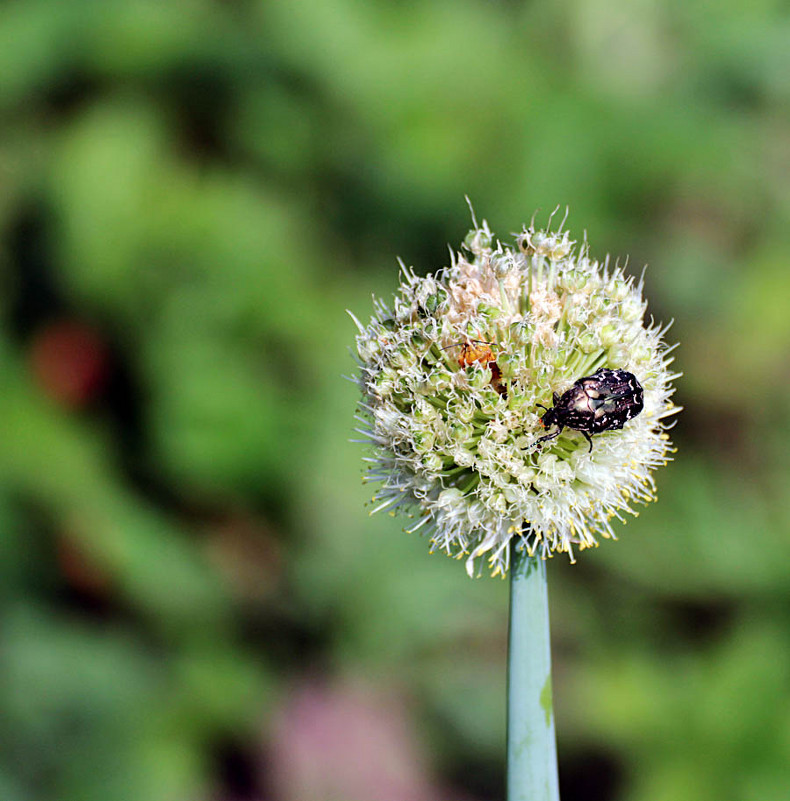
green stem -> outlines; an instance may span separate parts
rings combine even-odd
[[[551,685],[550,648],[546,563],[538,557],[531,557],[517,546],[515,537],[511,544],[510,563],[510,610],[508,676],[507,771],[507,801],[559,801],[556,747]]]

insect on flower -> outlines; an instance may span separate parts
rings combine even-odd
[[[624,370],[602,368],[592,375],[578,380],[563,395],[553,394],[553,406],[550,410],[539,404],[546,412],[540,419],[545,428],[556,425],[556,431],[538,439],[536,444],[556,438],[565,427],[581,432],[588,441],[592,452],[592,440],[590,434],[622,428],[626,422],[639,414],[643,408],[643,388],[634,375]]]
[[[457,361],[460,367],[465,368],[477,364],[487,367],[491,372],[491,384],[498,394],[504,396],[508,393],[506,387],[502,381],[502,373],[496,362],[496,356],[491,347],[492,343],[474,339],[469,339],[463,342],[448,346],[446,349],[457,347],[461,348]]]
[[[427,533],[432,549],[465,559],[470,576],[480,572],[482,558],[495,576],[508,572],[512,543],[521,542],[531,554],[543,557],[595,546],[601,538],[615,538],[615,521],[632,512],[634,504],[655,500],[653,470],[671,459],[668,418],[675,414],[671,348],[664,341],[665,327],[645,319],[647,305],[641,280],[626,274],[620,264],[594,260],[586,241],[578,248],[567,231],[524,228],[512,245],[500,243],[488,226],[473,219],[474,228],[446,266],[423,277],[402,266],[400,284],[391,304],[377,298],[368,324],[357,321],[356,356],[360,391],[359,431],[368,443],[366,479],[378,483],[373,511],[402,511],[414,517],[409,530]],[[582,435],[590,446],[598,433],[603,441],[588,458]]]

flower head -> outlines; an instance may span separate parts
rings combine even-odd
[[[631,505],[655,499],[654,468],[667,462],[672,449],[664,420],[680,409],[671,402],[670,349],[662,342],[666,328],[644,321],[643,282],[627,276],[621,266],[592,260],[586,243],[577,249],[567,232],[524,228],[511,248],[495,240],[486,222],[470,231],[448,268],[422,278],[403,265],[400,290],[391,307],[377,299],[370,324],[357,323],[361,431],[373,446],[366,478],[381,483],[374,497],[374,511],[404,507],[417,522],[409,528],[429,533],[432,547],[465,560],[471,576],[478,558],[486,555],[493,575],[507,573],[511,538],[520,537],[531,554],[547,555],[597,545],[597,537],[615,537],[611,519],[637,513]],[[604,424],[584,429],[596,409],[611,399],[604,389],[584,407],[583,422],[567,422],[559,435],[547,440],[542,417],[577,381],[603,369],[628,371],[643,389],[643,409],[618,428]]]

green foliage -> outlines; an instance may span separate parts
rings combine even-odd
[[[301,677],[363,678],[415,700],[413,719],[438,783],[455,783],[480,799],[501,796],[504,763],[505,583],[467,580],[461,565],[434,554],[397,519],[365,515],[359,446],[350,443],[356,388],[339,377],[354,370],[347,348],[355,331],[344,310],[366,316],[372,294],[394,290],[397,253],[420,272],[439,269],[469,226],[464,193],[496,231],[518,230],[535,210],[570,204],[572,230],[587,230],[595,252],[630,253],[634,273],[648,261],[647,293],[657,318],[677,318],[679,384],[678,460],[659,474],[660,501],[573,567],[556,558],[549,566],[555,651],[554,692],[564,797],[640,801],[780,798],[786,791],[790,699],[788,695],[790,510],[786,500],[790,407],[786,398],[790,231],[787,171],[788,21],[778,3],[617,4],[607,0],[537,4],[425,1],[409,4],[329,2],[70,2],[34,0],[0,9],[0,564],[0,799],[11,801],[173,801],[201,797],[293,797],[269,786],[256,759],[278,735],[275,711]],[[87,356],[56,326],[66,320],[100,343]],[[245,788],[227,778],[241,759],[250,763]],[[100,377],[69,384],[86,363]]]

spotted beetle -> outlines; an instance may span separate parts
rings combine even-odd
[[[545,428],[556,425],[556,431],[538,439],[536,444],[556,438],[565,427],[580,431],[588,441],[592,452],[592,440],[590,434],[622,428],[626,422],[639,414],[643,409],[643,388],[634,375],[624,370],[601,368],[592,375],[578,380],[561,396],[557,393],[553,394],[553,406],[550,410],[541,405],[546,410],[540,419]]]

